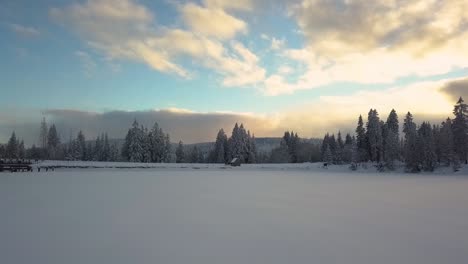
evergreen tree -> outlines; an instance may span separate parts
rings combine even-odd
[[[336,144],[337,142],[337,148],[335,151],[335,163],[338,164],[342,164],[344,160],[344,156],[343,158],[344,152],[344,143],[342,137],[341,131],[339,131],[337,137]]]
[[[143,146],[145,139],[144,131],[140,127],[137,121],[135,120],[132,125],[132,126],[129,130],[125,139],[124,146],[122,150],[122,155],[127,161],[134,162],[143,162],[145,157],[145,150]]]
[[[59,157],[59,150],[60,140],[55,124],[51,124],[53,125],[49,128],[47,140],[47,151],[48,149],[49,158],[54,159],[58,159]]]
[[[176,150],[176,163],[182,163],[186,162],[185,157],[185,155],[183,143],[182,141],[179,141],[178,146]]]
[[[390,169],[394,169],[395,163],[396,159],[397,161],[399,157],[399,146],[400,142],[399,137],[399,124],[398,117],[396,111],[392,109],[387,119],[385,128],[386,132],[384,134],[385,138],[384,145],[384,153],[386,166]]]
[[[82,131],[80,130],[77,136],[76,141],[75,158],[82,160],[86,160],[87,156],[86,150],[87,152],[86,145],[86,140],[84,135]]]
[[[404,156],[405,164],[407,169],[412,172],[416,172],[420,171],[420,151],[418,148],[418,135],[415,122],[414,124],[412,113],[408,112],[404,121],[403,130],[405,134],[404,149]]]
[[[19,147],[19,143],[16,137],[16,136],[15,132],[13,132],[7,144],[6,149],[6,158],[13,159],[18,159],[19,157],[18,153]]]
[[[228,139],[223,129],[220,129],[217,135],[213,151],[212,158],[211,162],[218,163],[225,163],[229,162],[228,157]]]
[[[366,132],[363,121],[362,117],[360,114],[358,121],[358,125],[356,129],[356,141],[358,153],[358,158],[359,162],[366,162],[368,159],[368,142]]]
[[[325,149],[323,161],[329,163],[327,164],[332,164],[333,162],[333,157],[332,152],[330,146],[331,145],[327,145]]]
[[[6,158],[6,150],[4,145],[0,144],[0,159]]]
[[[367,130],[368,150],[369,156],[371,161],[376,162],[380,162],[382,158],[383,154],[383,143],[381,125],[379,117],[377,112],[375,109],[371,109],[368,115]]]
[[[21,140],[18,146],[18,158],[21,159],[25,159],[26,155],[26,151],[25,149],[24,142],[25,141]]]
[[[450,118],[447,118],[445,122],[442,122],[442,124],[440,130],[438,143],[439,147],[440,155],[440,161],[443,165],[448,166],[453,165],[455,157],[454,150],[454,138],[452,128],[452,122]]]
[[[423,170],[428,171],[433,171],[436,166],[435,142],[434,140],[432,128],[430,124],[426,122],[423,122],[418,131],[418,141],[419,145],[418,148],[421,162],[421,166]]]
[[[242,132],[241,132],[238,124],[236,123],[233,129],[232,134],[228,141],[229,143],[230,158],[228,159],[238,158],[242,160],[244,159],[243,155],[242,157],[243,151]]]
[[[43,117],[40,128],[40,134],[39,145],[42,149],[46,149],[47,148],[48,136],[48,128],[45,117],[44,119]]]
[[[468,164],[468,106],[461,97],[460,98],[454,108],[453,113],[455,117],[452,124],[454,141],[454,149],[455,153],[460,161],[465,162],[463,163]]]
[[[250,131],[248,134],[248,158],[247,162],[250,163],[256,163],[257,161],[257,149],[255,141],[255,137],[254,135],[250,136]]]

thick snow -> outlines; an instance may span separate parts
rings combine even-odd
[[[317,169],[317,164],[283,166],[262,165],[223,169],[212,165],[192,165],[143,169],[60,169],[52,172],[0,174],[0,263],[69,264],[96,263],[107,264],[150,263],[236,264],[243,263],[316,263],[379,264],[409,263],[413,264],[468,263],[468,177],[462,174],[381,174]]]

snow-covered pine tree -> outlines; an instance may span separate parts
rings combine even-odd
[[[329,163],[327,164],[332,164],[334,159],[332,153],[330,146],[331,145],[326,145],[325,152],[324,151],[323,161]]]
[[[447,118],[445,122],[442,122],[440,130],[438,142],[440,154],[439,155],[440,161],[442,165],[448,166],[453,165],[455,157],[454,150],[454,138],[452,128],[452,122],[450,118]]]
[[[399,148],[400,144],[399,135],[399,124],[398,117],[396,111],[392,109],[388,117],[386,123],[385,129],[384,154],[386,167],[390,169],[394,169],[395,165],[395,161],[399,159],[399,152],[400,152]]]
[[[24,140],[21,140],[18,146],[18,158],[21,159],[25,159],[26,155],[26,151],[24,143]]]
[[[86,140],[84,135],[82,131],[80,130],[77,136],[76,141],[76,148],[75,150],[76,158],[82,160],[86,160],[87,153],[86,152]]]
[[[257,150],[255,141],[255,137],[254,135],[250,136],[250,131],[249,134],[249,150],[248,163],[256,163],[257,161]]]
[[[49,157],[49,158],[53,159],[57,159],[59,150],[60,140],[55,124],[51,124],[53,125],[49,128],[47,142],[47,149]]]
[[[44,117],[41,122],[40,131],[39,145],[42,149],[46,149],[47,148],[48,134],[48,128],[45,117]]]
[[[405,163],[407,170],[412,172],[416,172],[420,171],[420,151],[418,148],[418,135],[415,122],[414,124],[412,113],[408,112],[405,118],[403,126],[403,132],[405,133],[404,150],[404,157]]]
[[[238,123],[236,123],[233,129],[232,134],[228,141],[229,141],[229,145],[230,157],[229,159],[236,158],[240,158],[241,160],[243,159],[242,154],[243,147],[242,144],[242,137]]]
[[[422,168],[423,170],[428,171],[432,171],[435,169],[437,161],[435,151],[435,143],[433,135],[432,127],[428,122],[423,122],[418,131],[418,139],[419,146],[418,146]]]
[[[124,157],[127,161],[134,162],[142,162],[144,159],[145,151],[143,146],[144,140],[144,131],[140,127],[137,121],[135,120],[132,125],[127,134],[124,145],[122,153]]]
[[[364,127],[364,123],[363,120],[362,115],[360,115],[358,121],[358,125],[356,129],[356,141],[358,152],[358,158],[359,162],[366,162],[368,159],[368,142],[366,130]]]
[[[18,142],[15,131],[13,132],[7,144],[6,149],[6,158],[12,159],[16,159],[19,158],[18,153],[19,142]]]
[[[325,159],[327,147],[329,148],[329,143],[330,137],[329,133],[326,133],[322,141],[321,148],[321,153],[322,161],[326,161]]]
[[[348,163],[352,162],[353,141],[353,140],[350,134],[348,132],[345,137],[344,147],[343,148],[342,159],[344,163]]]
[[[186,162],[184,149],[183,142],[181,141],[179,141],[178,146],[176,150],[176,163],[182,163]]]
[[[344,160],[344,140],[343,142],[341,131],[339,131],[337,135],[337,140],[336,138],[337,144],[335,156],[335,163],[338,164],[342,164]]]
[[[368,114],[367,130],[367,134],[366,136],[368,140],[368,150],[369,156],[371,161],[376,162],[380,162],[382,157],[381,158],[381,154],[383,149],[383,144],[381,126],[380,119],[377,110],[371,109]]]
[[[163,157],[163,162],[170,162],[171,160],[170,153],[171,155],[171,145],[170,136],[171,135],[167,134],[165,136],[165,143]]]
[[[464,101],[462,97],[460,97],[457,103],[454,107],[453,113],[455,117],[452,123],[454,142],[454,151],[460,161],[468,165],[468,105]]]
[[[220,129],[218,132],[215,143],[213,151],[211,156],[212,158],[211,162],[216,163],[226,163],[228,162],[226,153],[227,151],[227,144],[228,140],[226,135],[223,129]]]

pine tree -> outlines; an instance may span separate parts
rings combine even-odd
[[[468,107],[465,103],[461,96],[454,108],[453,113],[455,117],[452,124],[454,140],[454,150],[459,160],[468,164]]]
[[[24,142],[25,141],[21,140],[18,146],[18,158],[21,159],[25,159],[26,154],[25,145],[24,147]]]
[[[255,141],[255,137],[254,135],[250,136],[250,133],[248,133],[249,137],[248,136],[249,145],[248,162],[249,163],[257,163],[257,149]]]
[[[364,127],[363,118],[362,120],[362,115],[360,115],[358,121],[358,125],[356,129],[356,141],[358,153],[358,160],[361,162],[366,162],[368,159],[368,142],[365,128]]]
[[[420,155],[418,147],[418,136],[416,128],[416,124],[414,123],[412,113],[408,112],[404,121],[403,130],[405,134],[404,149],[404,156],[405,164],[407,169],[412,172],[416,172],[420,171]]]
[[[440,150],[440,161],[443,165],[448,166],[453,165],[455,157],[454,150],[454,138],[452,128],[452,122],[450,118],[447,118],[445,122],[442,122],[441,128],[440,129],[439,138],[438,142]]]
[[[82,160],[86,160],[87,155],[86,150],[86,140],[84,135],[82,131],[80,130],[77,136],[76,141],[76,154],[75,158]]]
[[[170,138],[169,134],[166,134],[165,139],[165,144],[163,158],[163,162],[170,162],[171,145]]]
[[[48,128],[45,117],[44,119],[43,117],[40,128],[40,134],[39,145],[42,149],[46,149],[47,148],[48,134]]]
[[[337,137],[337,147],[335,155],[335,160],[336,164],[342,164],[344,159],[343,157],[344,153],[344,143],[342,138],[341,131],[339,131]]]
[[[51,124],[53,125],[49,128],[47,142],[47,148],[49,156],[49,158],[54,159],[58,159],[58,156],[60,141],[57,130],[55,124]]]
[[[132,128],[130,128],[125,139],[124,146],[122,150],[122,155],[127,161],[134,162],[143,162],[145,158],[146,153],[144,147],[145,135],[143,129],[139,125],[137,121],[135,120],[132,125]]]
[[[236,123],[233,129],[232,134],[228,141],[229,143],[229,147],[230,155],[229,159],[238,158],[242,160],[243,160],[242,153],[243,148],[242,146],[242,142],[241,133],[239,127],[240,126]]]
[[[380,162],[382,157],[383,147],[383,141],[382,136],[381,125],[379,117],[377,112],[375,109],[371,109],[368,115],[367,130],[368,150],[369,156],[371,161],[376,162]]]
[[[400,144],[399,135],[399,124],[398,117],[396,111],[392,109],[387,119],[386,126],[386,131],[384,134],[385,138],[384,145],[385,161],[387,168],[394,170],[395,162],[399,157],[399,142]]]
[[[434,140],[432,128],[430,124],[426,122],[423,122],[418,131],[418,142],[419,146],[418,147],[422,168],[423,170],[428,171],[433,171],[436,166],[435,142]]]
[[[327,145],[325,149],[324,155],[323,157],[323,161],[329,163],[327,164],[332,164],[333,162],[333,157],[332,152],[330,146],[331,145]]]
[[[6,158],[6,150],[4,145],[0,144],[0,159]]]
[[[228,162],[227,155],[228,150],[227,145],[228,147],[228,141],[227,136],[222,128],[218,132],[215,143],[212,156],[212,160],[211,161],[215,163],[226,163]]]
[[[6,149],[6,157],[10,159],[17,159],[19,158],[18,151],[19,143],[16,137],[16,136],[15,132],[13,132],[7,144]]]
[[[185,155],[183,143],[182,141],[179,141],[178,146],[176,150],[176,163],[183,163],[187,160],[185,160]]]

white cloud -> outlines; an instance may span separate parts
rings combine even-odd
[[[205,0],[204,2],[206,6],[211,7],[225,9],[247,10],[251,10],[253,7],[253,0],[235,0],[237,1],[229,0]]]
[[[93,48],[106,56],[108,61],[119,59],[128,59],[144,63],[156,70],[163,72],[173,73],[188,79],[193,75],[177,62],[179,57],[186,56],[193,58],[195,63],[218,73],[223,77],[222,84],[226,86],[238,86],[253,85],[264,79],[265,71],[258,64],[259,58],[242,44],[231,40],[237,33],[247,31],[246,23],[226,13],[224,9],[248,10],[247,5],[250,1],[240,1],[238,5],[222,1],[207,1],[203,7],[192,4],[187,4],[180,7],[181,16],[185,18],[191,31],[179,28],[167,28],[156,24],[153,14],[145,7],[132,0],[89,0],[82,4],[75,4],[61,9],[53,8],[50,12],[52,17],[65,25],[70,27]]]
[[[89,77],[93,76],[97,67],[97,65],[96,63],[88,53],[83,51],[76,51],[75,54],[82,65],[83,71],[85,75]]]
[[[19,24],[11,23],[10,25],[9,23],[10,30],[11,30],[17,34],[24,37],[36,37],[40,35],[41,33],[39,30],[33,27],[25,26]]]
[[[271,40],[271,49],[274,50],[278,50],[282,49],[285,45],[286,44],[286,40],[284,38],[282,39],[278,39],[273,37]]]
[[[247,24],[243,21],[226,13],[223,9],[217,7],[213,8],[202,7],[191,3],[189,3],[180,8],[185,22],[194,32],[202,34],[206,36],[210,36],[222,39],[231,39],[238,33],[247,33]]]
[[[292,93],[297,90],[310,89],[328,84],[339,82],[370,83],[392,83],[402,77],[413,76],[429,76],[448,73],[455,68],[468,67],[468,28],[464,25],[468,24],[468,15],[464,11],[468,6],[467,1],[428,1],[424,0],[408,1],[379,0],[370,2],[362,0],[348,1],[302,0],[299,4],[291,4],[290,15],[296,20],[299,27],[308,40],[304,48],[298,49],[287,49],[282,51],[283,56],[291,62],[305,65],[305,70],[297,73],[302,75],[294,81],[286,80],[285,75],[279,72],[268,77],[263,91],[269,95],[277,95],[285,93]]]

